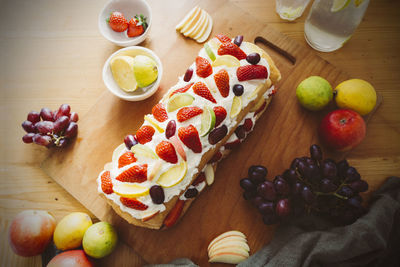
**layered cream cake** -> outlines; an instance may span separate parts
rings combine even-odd
[[[172,226],[182,216],[193,200],[206,186],[212,183],[217,162],[227,155],[231,149],[240,144],[247,135],[254,127],[255,122],[266,108],[276,90],[275,85],[280,79],[280,73],[267,53],[256,45],[246,42],[235,44],[233,40],[223,35],[217,35],[202,48],[195,60],[175,86],[171,87],[159,103],[152,108],[152,114],[145,115],[144,122],[134,136],[134,143],[132,147],[122,144],[113,152],[112,161],[106,165],[98,177],[98,191],[114,209],[117,213],[129,222],[136,225],[156,229]]]

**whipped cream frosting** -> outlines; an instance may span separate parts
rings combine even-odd
[[[170,95],[175,90],[183,87],[190,83],[202,82],[206,84],[210,91],[216,101],[216,105],[204,98],[194,94],[192,88],[186,92],[193,96],[194,100],[191,106],[196,106],[203,109],[207,106],[212,108],[216,106],[223,106],[228,113],[222,124],[226,125],[229,133],[237,123],[236,118],[231,118],[230,113],[234,95],[231,89],[227,98],[222,97],[214,81],[214,76],[219,70],[224,69],[228,72],[230,89],[235,84],[241,83],[244,87],[244,92],[242,96],[242,109],[255,99],[258,94],[252,94],[260,84],[264,84],[267,79],[258,79],[238,82],[236,73],[237,67],[218,66],[213,68],[213,73],[206,78],[199,77],[196,73],[196,66],[194,62],[190,67],[194,70],[191,80],[188,82],[183,81],[183,76],[179,77],[178,83],[169,89],[166,95]],[[127,207],[120,202],[120,196],[114,193],[106,194],[101,190],[101,175],[105,171],[109,170],[113,185],[123,182],[114,179],[120,174],[134,165],[143,164],[148,164],[147,173],[149,174],[156,165],[158,160],[162,162],[161,166],[152,180],[138,184],[149,188],[156,184],[160,175],[175,165],[167,162],[161,159],[154,159],[142,157],[135,155],[138,161],[118,169],[118,158],[128,150],[125,146],[121,146],[114,153],[112,162],[105,167],[105,170],[99,174],[97,181],[98,185],[98,192],[116,203],[122,210],[137,219],[145,218],[159,212],[163,212],[166,208],[164,204],[154,204],[149,194],[138,197],[136,199],[149,207],[143,211],[137,210]],[[199,172],[198,167],[204,154],[216,146],[209,143],[208,134],[200,138],[202,145],[202,153],[195,153],[182,143],[182,147],[186,153],[187,163],[187,173],[181,182],[169,188],[164,188],[165,203],[174,197],[179,195],[189,186],[192,181],[193,176]],[[178,110],[172,112],[168,112],[168,119],[163,122],[159,122],[154,118],[152,114],[146,115],[154,119],[164,130],[171,119],[176,120],[176,131],[181,127],[185,127],[191,124],[199,131],[201,127],[201,116],[196,116],[180,123],[176,118]],[[163,141],[168,140],[165,136],[165,132],[161,133],[156,129],[151,141],[144,145],[154,150],[157,144]],[[247,54],[254,52],[243,42],[240,48]],[[199,56],[205,58],[212,63],[204,48],[199,51]],[[270,73],[269,65],[265,59],[261,58],[258,64],[266,67]],[[196,186],[199,192],[205,188],[205,182]],[[251,65],[244,59],[240,61],[240,66]],[[164,98],[159,101],[167,106],[168,98]],[[273,88],[272,86],[264,96],[267,99]],[[253,112],[246,115],[244,119],[254,117]],[[215,55],[218,57],[217,48],[211,47]],[[183,160],[178,152],[178,165]],[[153,127],[146,119],[142,125],[148,125]],[[228,141],[237,136],[233,134]]]

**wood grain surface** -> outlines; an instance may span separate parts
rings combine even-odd
[[[4,1],[0,2],[1,70],[0,82],[2,97],[1,110],[1,185],[0,189],[1,229],[4,234],[13,217],[19,211],[32,208],[49,210],[58,220],[71,211],[85,211],[94,216],[42,171],[38,165],[50,154],[47,150],[37,146],[23,144],[20,139],[23,134],[20,124],[30,110],[40,110],[44,105],[54,109],[64,102],[71,104],[72,108],[82,116],[88,112],[102,93],[106,90],[101,79],[101,68],[106,58],[118,48],[103,38],[97,30],[97,15],[106,1]],[[399,1],[372,1],[363,21],[353,38],[341,49],[329,54],[315,52],[305,44],[303,34],[304,16],[292,24],[281,20],[274,12],[274,1],[248,0],[231,1],[262,23],[267,23],[300,43],[308,51],[319,55],[354,77],[365,79],[371,82],[384,98],[384,102],[370,121],[366,138],[363,143],[351,152],[347,157],[355,167],[363,166],[361,173],[371,185],[371,190],[376,189],[388,175],[400,175],[400,127],[399,104],[400,96],[399,85],[400,79],[397,74],[400,70],[399,52],[400,42]],[[137,253],[120,243],[118,250],[100,262],[105,266],[139,266],[146,262]],[[3,233],[1,238],[0,257],[2,266],[40,266],[40,257],[24,258],[14,255],[11,251]],[[150,38],[143,45],[154,45],[162,50],[162,44],[152,44],[151,36],[171,35],[177,39],[182,37],[174,32],[167,32],[153,27]],[[171,18],[166,13],[153,11],[153,16],[161,20]],[[236,151],[230,157],[230,161],[238,160]],[[176,70],[171,75],[171,84],[176,80]],[[209,190],[200,196],[204,198],[213,190]],[[156,6],[161,1],[151,1],[150,4]],[[195,204],[190,210],[202,209]],[[251,138],[255,139],[256,130],[247,142],[251,142]]]

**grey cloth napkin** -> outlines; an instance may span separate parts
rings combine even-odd
[[[350,225],[341,227],[335,227],[328,221],[315,216],[303,216],[282,224],[278,227],[273,240],[250,258],[238,265],[240,267],[273,266],[312,266],[383,266],[387,267],[400,266],[400,177],[389,177],[381,187],[372,196],[369,212]],[[169,264],[147,265],[154,267],[172,267],[183,266],[191,267],[198,266],[188,259],[179,259]]]

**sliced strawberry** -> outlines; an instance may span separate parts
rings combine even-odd
[[[177,113],[177,118],[178,122],[182,122],[194,117],[203,113],[203,111],[201,108],[197,107],[182,107]]]
[[[134,198],[119,197],[121,202],[124,206],[137,210],[141,210],[142,211],[147,209],[148,207],[148,206]]]
[[[218,49],[218,55],[227,55],[225,54],[231,55],[235,57],[240,60],[244,59],[247,57],[246,53],[241,50],[237,45],[231,42],[224,42],[226,43],[222,43],[220,47]]]
[[[259,113],[263,111],[266,107],[266,100],[259,109],[255,111],[254,116],[255,116]]]
[[[236,140],[232,142],[226,143],[224,147],[226,148],[224,149],[228,149],[231,150],[235,148],[240,145],[240,141],[241,140],[237,139]]]
[[[185,86],[181,88],[177,89],[171,93],[170,97],[177,93],[183,93],[189,90],[190,88],[194,83],[190,83]]]
[[[136,137],[137,141],[141,144],[144,144],[151,141],[153,136],[155,132],[155,130],[152,126],[144,125],[136,132]]]
[[[226,117],[227,115],[226,109],[221,106],[217,106],[213,108],[214,114],[215,112],[216,119],[215,123],[215,127],[219,126]]]
[[[166,227],[170,227],[174,225],[180,216],[182,212],[184,205],[184,200],[178,199],[178,200],[175,205],[168,214],[163,223]]]
[[[244,65],[246,66],[242,66],[238,67],[237,72],[236,70],[237,77],[239,81],[243,81],[255,79],[264,79],[268,78],[268,71],[266,67],[261,65]]]
[[[144,165],[135,165],[124,171],[116,177],[116,180],[118,180],[122,182],[141,183],[147,180],[147,164],[142,164]]]
[[[253,126],[253,122],[252,119],[249,118],[245,119],[245,120],[243,125],[246,132],[252,131],[251,130]]]
[[[154,117],[157,121],[162,122],[166,121],[168,119],[168,115],[166,110],[163,104],[161,103],[157,103],[152,109],[152,113]]]
[[[101,176],[101,186],[102,190],[105,194],[109,194],[113,193],[113,186],[110,175],[110,171],[105,171]]]
[[[133,153],[129,151],[127,152],[126,152],[122,155],[120,157],[118,161],[118,168],[121,168],[132,163],[136,162],[138,160],[134,157],[134,153]]]
[[[275,88],[272,90],[271,91],[268,95],[269,96],[275,95],[277,91]]]
[[[201,183],[206,180],[205,173],[203,172],[201,172],[197,177],[193,183],[191,184],[194,186],[195,186]]]
[[[190,125],[186,127],[180,127],[178,130],[178,136],[183,143],[190,149],[194,152],[197,153],[201,153],[202,149],[202,145],[199,136],[197,129],[192,125]]]
[[[222,157],[222,154],[219,150],[218,152],[214,154],[210,161],[207,163],[214,163],[219,161]]]
[[[166,141],[162,141],[157,145],[155,150],[157,154],[159,157],[167,162],[174,164],[175,164],[178,162],[178,158],[174,147],[170,142]]]
[[[222,96],[225,97],[229,96],[230,89],[229,82],[229,77],[228,72],[224,69],[219,70],[214,76],[214,80],[219,91]]]
[[[231,38],[230,38],[223,34],[219,34],[217,35],[216,36],[216,37],[219,41],[223,43],[227,42],[231,42],[232,41]]]
[[[212,103],[216,103],[216,100],[215,100],[207,86],[203,83],[201,82],[197,82],[197,83],[193,85],[193,89],[194,93],[212,102]]]
[[[196,74],[200,77],[205,78],[212,74],[212,67],[208,60],[202,57],[198,56],[197,56],[195,61],[196,63]]]
[[[120,12],[115,11],[113,12],[112,12],[108,20],[107,21],[112,30],[113,30],[117,32],[121,32],[125,31],[128,27],[128,23],[126,19],[122,13]]]

